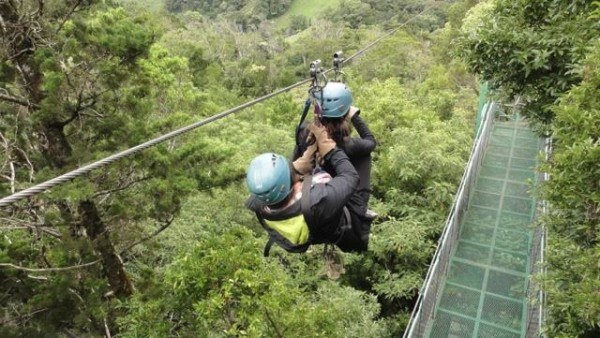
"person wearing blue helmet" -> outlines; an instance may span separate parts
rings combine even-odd
[[[300,181],[301,176],[297,174],[295,169],[284,156],[272,153],[262,154],[255,158],[248,167],[246,181],[251,196],[247,203],[247,207],[256,213],[261,224],[270,235],[270,239],[265,250],[265,256],[274,241],[290,252],[304,252],[311,244],[330,243],[337,244],[344,250],[342,242],[347,242],[346,238],[352,234],[344,229],[349,218],[345,207],[356,191],[359,181],[358,175],[345,152],[330,138],[325,127],[316,122],[307,126],[314,140],[314,145],[324,160],[337,173],[333,177],[326,172],[304,177],[304,182]]]
[[[337,146],[345,152],[359,175],[360,180],[355,193],[351,198],[347,206],[351,213],[353,229],[366,246],[370,232],[370,225],[375,215],[372,211],[368,210],[368,204],[370,197],[370,180],[372,164],[372,153],[376,146],[376,139],[365,122],[360,116],[360,110],[352,105],[353,98],[350,90],[345,84],[337,82],[329,82],[320,92],[316,93],[315,98],[321,109],[316,117],[324,126],[330,138],[335,142]],[[294,157],[299,157],[294,161],[294,166],[301,175],[311,172],[318,161],[314,160],[320,155],[314,146],[306,144],[304,148],[300,146],[296,149]],[[325,162],[320,166],[330,174],[335,175],[335,170]],[[352,126],[357,132],[359,137],[351,137]]]

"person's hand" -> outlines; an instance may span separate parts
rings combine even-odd
[[[308,147],[300,158],[296,159],[292,164],[296,172],[297,172],[301,175],[304,175],[310,172],[314,169],[315,161],[315,154],[317,151],[317,145],[314,143]]]
[[[336,147],[336,143],[330,138],[325,127],[319,123],[319,126],[314,122],[309,124],[308,128],[315,138],[317,144],[318,150],[321,156],[324,157],[331,151]]]
[[[357,107],[351,106],[346,116],[349,122],[350,121],[351,121],[354,115],[359,114],[359,109]]]

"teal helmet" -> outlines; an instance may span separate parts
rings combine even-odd
[[[347,114],[351,106],[353,101],[351,92],[345,84],[340,82],[328,82],[322,90],[315,93],[315,97],[321,105],[322,112],[322,116],[326,118],[341,118]]]
[[[249,191],[259,200],[268,205],[277,204],[286,198],[291,193],[291,174],[288,160],[283,156],[272,153],[266,153],[260,155],[253,159],[248,167],[246,181]]]

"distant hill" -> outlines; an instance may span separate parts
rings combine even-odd
[[[255,16],[262,19],[271,19],[279,16],[286,12],[290,6],[292,0],[236,0],[232,1],[224,0],[163,0],[168,11],[173,12],[197,11],[206,16],[213,18],[221,14],[232,14],[238,12],[238,14],[244,14],[248,16]]]
[[[300,15],[304,16],[308,18],[316,17],[324,13],[329,9],[333,9],[337,8],[340,4],[342,0],[294,0],[291,5],[289,10],[284,14],[275,20],[275,22],[278,27],[285,27],[290,25],[292,17]]]
[[[142,5],[146,8],[152,11],[159,11],[163,9],[164,7],[165,0],[119,0],[117,1],[123,4],[137,4]]]

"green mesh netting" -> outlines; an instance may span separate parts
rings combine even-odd
[[[484,337],[511,338],[524,337],[526,333],[527,289],[530,264],[530,253],[532,238],[532,221],[535,210],[535,201],[530,194],[536,178],[535,170],[541,141],[527,127],[525,123],[517,118],[513,121],[495,122],[466,212],[461,224],[459,236],[455,243],[444,283],[437,304],[433,320],[430,324],[429,337]]]

